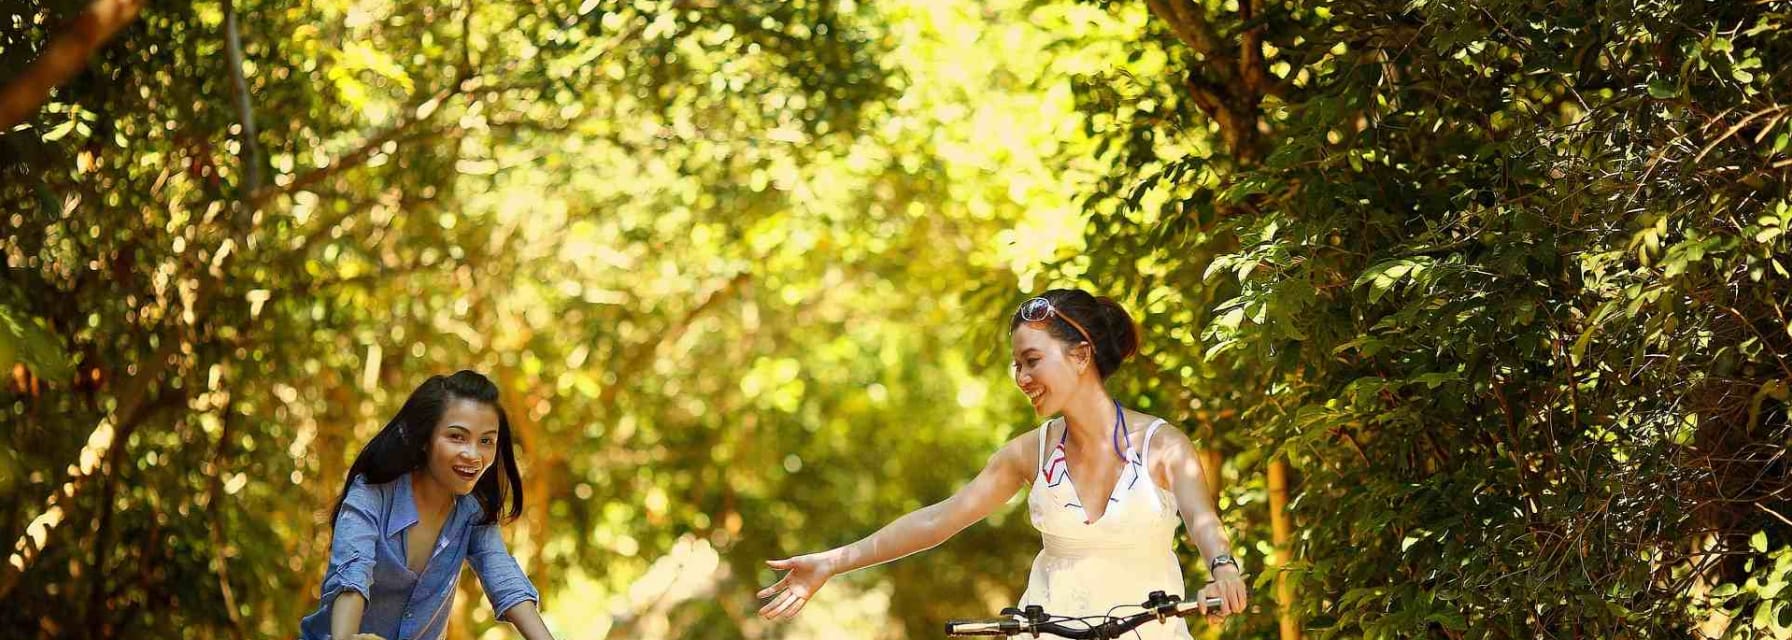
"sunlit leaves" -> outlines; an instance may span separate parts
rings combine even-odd
[[[29,317],[0,304],[0,363],[20,363],[37,376],[57,381],[66,380],[73,376],[73,368],[71,359],[53,333],[46,328],[41,320]]]
[[[1419,1],[1372,8],[1274,6],[1264,36],[1281,61],[1269,73],[1297,81],[1252,116],[1275,140],[1260,166],[1150,144],[1182,129],[1136,113],[1116,128],[1110,115],[1121,96],[1152,79],[1113,79],[1081,89],[1117,177],[1090,195],[1099,208],[1086,236],[1129,257],[1064,271],[1143,300],[1186,300],[1203,339],[1146,351],[1159,371],[1132,388],[1176,397],[1195,419],[1238,415],[1213,429],[1245,465],[1267,441],[1304,476],[1294,511],[1307,514],[1295,572],[1305,593],[1347,594],[1342,600],[1302,601],[1313,626],[1340,637],[1473,633],[1535,635],[1562,629],[1680,629],[1690,624],[1685,595],[1649,581],[1665,565],[1681,576],[1709,557],[1676,551],[1712,521],[1693,514],[1730,498],[1664,489],[1694,477],[1752,492],[1784,491],[1784,482],[1754,482],[1767,457],[1783,453],[1784,403],[1776,399],[1792,346],[1778,289],[1785,285],[1783,106],[1759,91],[1778,82],[1752,60],[1786,45],[1771,33],[1788,18],[1777,9],[1741,10],[1717,20],[1690,6],[1603,4],[1538,20],[1489,19],[1532,11],[1519,5],[1480,8]],[[1187,218],[1137,223],[1153,192],[1168,194],[1165,212],[1214,207],[1231,214],[1209,235],[1171,230]],[[1717,533],[1719,549],[1741,552],[1752,527],[1784,528],[1759,510]],[[1601,549],[1643,549],[1653,560],[1538,542],[1545,531],[1607,541]],[[1148,276],[1131,266],[1136,253],[1183,261],[1185,268]],[[1712,471],[1700,461],[1711,446],[1754,452]],[[1168,103],[1187,119],[1217,130],[1213,106]],[[1250,28],[1230,6],[1208,11],[1220,33]],[[1165,168],[1195,157],[1208,172],[1166,180]],[[1147,343],[1188,333],[1146,318]],[[1210,57],[1186,61],[1192,73],[1224,74]],[[1753,601],[1733,614],[1760,617],[1780,604]],[[1183,75],[1157,79],[1174,96]],[[1307,17],[1326,21],[1317,30],[1293,27]],[[1516,616],[1509,601],[1538,603]]]

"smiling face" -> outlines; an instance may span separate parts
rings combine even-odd
[[[451,397],[433,432],[428,452],[426,466],[427,476],[456,495],[464,495],[471,492],[482,475],[498,457],[499,418],[496,408],[478,401]]]
[[[1027,397],[1038,415],[1046,416],[1059,414],[1082,383],[1087,363],[1077,357],[1081,350],[1086,351],[1086,347],[1068,345],[1052,336],[1037,323],[1021,323],[1015,327],[1011,337],[1013,355],[1012,372],[1015,383]]]

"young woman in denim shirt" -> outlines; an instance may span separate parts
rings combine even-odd
[[[317,610],[300,622],[304,640],[438,640],[444,636],[463,560],[471,564],[499,618],[510,622],[529,640],[551,639],[538,611],[539,594],[505,546],[498,531],[499,515],[512,520],[522,511],[522,489],[506,414],[498,402],[499,389],[483,375],[464,370],[449,376],[433,376],[416,389],[397,414],[355,458],[336,506],[330,560]],[[487,473],[495,461],[501,472]]]

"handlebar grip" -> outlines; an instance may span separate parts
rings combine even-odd
[[[1199,608],[1194,600],[1188,600],[1176,604],[1176,615],[1187,615],[1191,613],[1197,612]],[[1212,609],[1224,606],[1224,599],[1217,597],[1209,597],[1204,600],[1207,608]]]
[[[1021,632],[1021,626],[1018,621],[1010,620],[954,620],[946,623],[945,631],[948,636],[1006,636]]]

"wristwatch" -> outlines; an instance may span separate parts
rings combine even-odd
[[[1228,554],[1220,554],[1213,557],[1210,561],[1210,571],[1217,570],[1218,567],[1224,565],[1230,565],[1242,574],[1242,567],[1238,561],[1232,556]]]

